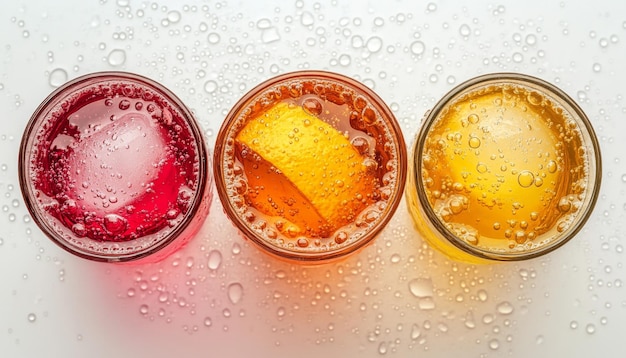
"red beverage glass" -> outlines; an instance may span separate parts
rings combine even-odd
[[[37,109],[27,125],[21,143],[19,157],[19,179],[25,203],[35,222],[50,239],[64,249],[78,256],[91,260],[109,262],[153,262],[161,260],[181,247],[197,232],[208,213],[211,196],[210,159],[201,131],[192,114],[172,92],[154,81],[138,75],[120,72],[101,72],[83,76],[67,83],[50,94]]]

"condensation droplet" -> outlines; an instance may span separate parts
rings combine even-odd
[[[231,283],[228,287],[227,294],[228,292],[228,297],[231,303],[236,304],[240,302],[243,296],[243,286],[239,283]]]
[[[121,66],[125,63],[126,59],[126,52],[122,49],[113,49],[109,54],[107,59],[108,63],[112,66]]]
[[[459,29],[459,34],[464,37],[468,37],[471,33],[471,31],[470,27],[466,24],[462,24]]]
[[[414,41],[410,46],[411,53],[412,53],[415,55],[422,55],[425,51],[425,44],[421,41],[417,40],[419,41]]]
[[[432,297],[433,293],[433,285],[431,279],[426,279],[420,278],[418,279],[414,279],[409,282],[409,290],[414,296],[419,298]]]
[[[514,309],[513,305],[509,302],[508,301],[504,301],[497,305],[496,310],[497,308],[497,312],[503,315],[507,315],[511,314],[514,310]]]
[[[68,74],[67,73],[64,69],[60,68],[55,68],[57,69],[52,70],[49,75],[49,83],[52,87],[56,87],[55,88],[60,86],[66,82],[68,78]]]
[[[590,323],[590,324],[587,325],[585,331],[589,334],[594,334],[596,330],[596,329],[595,325]]]
[[[218,269],[220,267],[222,260],[222,255],[220,251],[216,250],[212,250],[209,254],[208,259],[208,264],[207,264],[209,269],[214,270]]]
[[[379,52],[383,46],[383,41],[380,37],[376,36],[373,36],[367,41],[366,46],[369,52],[374,53]]]
[[[37,318],[37,316],[33,313],[29,313],[27,316],[28,321],[31,322],[35,322]]]

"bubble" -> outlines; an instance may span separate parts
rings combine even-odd
[[[149,311],[149,306],[146,304],[141,304],[139,308],[139,312],[143,315],[147,315]]]
[[[474,149],[479,148],[481,144],[480,138],[472,136],[469,140],[469,146]]]
[[[425,51],[425,44],[421,41],[417,40],[419,41],[414,41],[410,46],[411,53],[412,53],[415,55],[422,55]]]
[[[52,70],[49,75],[49,83],[52,87],[56,87],[55,88],[60,86],[66,82],[68,78],[68,74],[67,73],[64,69],[60,68],[55,68],[57,69]]]
[[[113,49],[109,54],[107,58],[108,63],[112,66],[116,67],[121,66],[125,63],[126,59],[126,52],[122,49]]]
[[[27,316],[27,320],[32,323],[36,321],[37,317],[34,313],[29,313]]]
[[[243,296],[243,286],[239,283],[231,283],[228,287],[227,293],[229,299],[232,304],[236,304],[240,302]]]
[[[107,214],[104,218],[104,226],[107,231],[111,234],[119,234],[126,230],[128,226],[128,223],[126,219],[116,214]]]
[[[596,328],[594,324],[591,323],[586,325],[585,331],[589,334],[594,334],[596,332]]]
[[[205,327],[209,327],[212,326],[212,319],[209,317],[205,317],[203,323]]]
[[[526,188],[531,186],[535,181],[535,178],[532,172],[525,170],[521,172],[520,172],[518,176],[518,184],[522,187]]]
[[[437,4],[432,2],[428,4],[426,9],[428,13],[429,12],[435,12],[437,9]]]
[[[599,44],[601,48],[605,48],[608,47],[609,43],[609,40],[605,38],[601,38],[599,41]]]
[[[537,39],[536,35],[532,34],[528,34],[525,39],[526,44],[530,46],[536,45]]]

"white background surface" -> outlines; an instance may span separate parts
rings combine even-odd
[[[367,1],[248,1],[197,2],[105,0],[97,1],[3,1],[0,10],[0,357],[135,357],[253,356],[270,357],[409,356],[454,357],[621,357],[626,321],[624,246],[626,210],[626,109],[624,85],[626,77],[626,3],[622,1]],[[240,238],[223,213],[217,197],[202,232],[187,247],[158,265],[128,267],[93,263],[75,258],[53,245],[29,219],[17,183],[17,153],[22,132],[31,113],[56,85],[82,74],[103,70],[125,70],[151,77],[175,91],[194,112],[205,130],[210,149],[226,112],[248,89],[273,75],[299,69],[325,69],[352,76],[373,87],[394,110],[409,144],[419,127],[421,117],[448,89],[469,78],[487,72],[512,71],[538,76],[561,87],[583,107],[597,131],[603,154],[603,184],[599,204],[581,234],[561,249],[545,257],[521,263],[476,266],[454,263],[428,248],[414,229],[403,202],[388,228],[368,248],[342,262],[306,268],[269,258]],[[410,284],[418,284],[422,292],[411,293]]]

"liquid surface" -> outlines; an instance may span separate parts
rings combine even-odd
[[[234,153],[231,157],[226,157],[226,162],[232,161],[226,175],[231,202],[251,230],[273,245],[298,250],[326,250],[356,241],[382,219],[396,181],[398,153],[388,126],[373,105],[363,96],[352,89],[331,81],[321,80],[293,80],[280,84],[266,91],[231,128],[231,138],[224,153]]]
[[[50,114],[47,122],[40,128],[31,160],[31,179],[36,190],[39,203],[46,211],[77,236],[102,241],[127,241],[153,234],[165,235],[180,221],[188,210],[198,184],[198,149],[187,122],[160,94],[138,83],[129,84],[111,81],[80,89],[69,95]]]
[[[491,252],[524,251],[552,241],[568,228],[578,213],[584,197],[588,173],[586,153],[583,146],[579,127],[565,111],[550,98],[524,86],[510,85],[488,85],[454,99],[440,113],[425,139],[422,156],[422,177],[429,203],[436,216],[455,236],[469,244]]]

